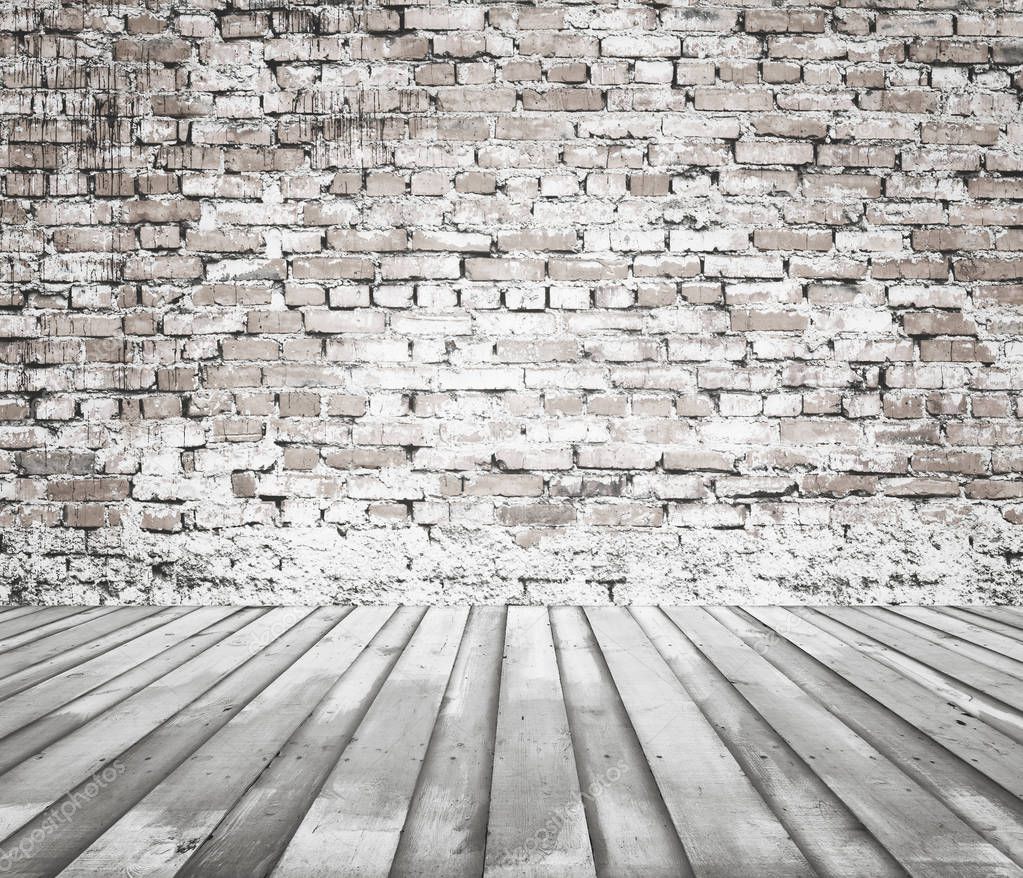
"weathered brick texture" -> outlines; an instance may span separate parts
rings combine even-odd
[[[703,600],[1010,599],[1023,597],[1023,6],[1018,0],[870,0],[824,3],[454,2],[271,0],[1,0],[0,22],[0,600]]]

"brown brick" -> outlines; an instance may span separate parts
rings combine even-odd
[[[129,496],[130,485],[127,479],[115,477],[93,477],[72,479],[49,482],[47,489],[47,498],[54,500],[62,500],[79,502],[124,500]]]

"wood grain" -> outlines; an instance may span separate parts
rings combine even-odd
[[[1013,608],[655,607],[362,607],[0,608],[0,788],[0,867],[19,878],[115,876],[126,878],[360,878],[733,878],[743,875],[838,878],[1023,878],[1023,615]]]

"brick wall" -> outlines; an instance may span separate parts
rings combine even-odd
[[[500,3],[302,3],[297,0],[30,0],[0,2],[0,600],[757,600],[1014,599],[1023,595],[1023,119],[1023,3],[940,0],[816,4]]]

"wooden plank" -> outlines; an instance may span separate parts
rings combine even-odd
[[[52,804],[67,791],[102,769],[114,758],[153,731],[257,653],[263,637],[269,636],[281,620],[289,618],[286,610],[272,610],[260,615],[228,638],[216,644],[110,709],[105,711],[40,752],[31,759],[7,771],[0,779],[4,794],[0,814],[0,838],[4,838]]]
[[[1001,653],[987,649],[911,615],[912,607],[909,612],[899,612],[900,608],[862,607],[862,612],[884,623],[930,643],[963,658],[995,670],[1018,678],[1023,677],[1023,664]],[[937,617],[940,623],[941,619],[940,614],[933,614],[929,617],[925,613],[924,618]]]
[[[38,611],[41,607],[37,605],[15,604],[3,605],[2,617],[0,621],[5,622],[26,614]]]
[[[814,624],[823,628],[864,654],[871,657],[933,692],[947,699],[950,704],[1015,741],[1023,743],[1023,717],[999,700],[988,696],[981,691],[934,669],[928,665],[815,610],[811,612],[808,608],[791,607],[793,613],[811,619]]]
[[[374,639],[289,740],[279,754],[239,800],[209,838],[180,869],[176,878],[235,878],[264,878],[271,871],[364,717],[425,614],[424,608],[402,607],[395,612]]]
[[[260,693],[247,706],[61,872],[62,878],[116,873],[120,864],[131,863],[148,878],[175,875],[286,743],[288,738],[338,679],[346,671],[394,611],[386,607],[360,607],[351,612]]]
[[[622,608],[590,608],[586,613],[696,876],[720,876],[752,873],[763,878],[793,878],[815,874],[807,861],[638,623]]]
[[[565,741],[556,770],[574,776],[577,804],[562,813],[535,793],[518,797],[528,846],[542,848],[575,820],[592,863],[579,874],[538,855],[530,864],[494,856],[504,878],[587,875],[603,878],[770,875],[740,855],[718,872],[710,860],[689,868],[674,819],[684,806],[709,822],[726,820],[753,836],[744,807],[717,812],[701,788],[683,807],[663,762],[673,759],[688,772],[710,760],[673,718],[665,745],[643,738],[658,715],[636,710],[637,690],[649,702],[659,668],[604,653],[589,618],[607,614],[616,650],[623,614],[695,706],[769,813],[773,812],[819,874],[876,878],[900,871],[852,814],[863,814],[827,772],[847,768],[842,783],[874,787],[892,834],[914,834],[919,859],[904,867],[913,876],[1023,875],[1023,713],[985,691],[988,672],[1020,691],[1023,628],[1019,612],[1000,607],[997,620],[965,608],[899,608],[849,611],[887,633],[884,641],[815,610],[677,610],[696,619],[697,645],[660,611],[552,609],[541,650],[546,672],[517,686],[517,717],[501,678],[502,608],[471,610],[447,680],[408,695],[435,704],[432,730],[427,709],[408,741],[364,730],[380,708],[375,702],[424,611],[399,609],[346,670],[326,660],[327,640],[342,629],[364,634],[350,619],[316,639],[298,659],[281,653],[274,673],[255,668],[289,611],[281,610],[259,633],[229,632],[265,610],[188,609],[154,629],[81,658],[0,703],[0,838],[13,830],[0,855],[39,830],[48,836],[34,863],[16,862],[10,874],[82,876],[125,872],[180,878],[262,878],[271,872],[314,801],[336,797],[325,778],[361,776],[361,796],[340,779],[346,812],[325,806],[321,821],[354,830],[330,858],[318,849],[324,875],[494,875],[484,846],[491,790],[496,793],[499,713],[507,731],[553,711],[547,688],[556,683]],[[784,718],[792,698],[762,677],[772,669],[898,770],[886,787],[874,775],[852,779],[847,744],[796,704],[795,716]],[[15,633],[9,658],[102,617],[79,607]],[[120,773],[65,826],[56,818],[52,845],[46,820],[81,798],[97,770],[116,766],[125,752],[133,753],[125,785]],[[181,725],[179,717],[241,664],[249,667],[246,690],[228,689]],[[921,792],[953,819],[923,827],[905,787]],[[820,750],[798,749],[772,723],[799,725]],[[917,658],[914,654],[976,675],[970,683]],[[413,621],[404,639],[385,636],[402,614]],[[707,655],[732,655],[729,682]],[[10,623],[39,614],[42,608],[18,608]],[[770,696],[777,705],[769,723],[759,712]],[[959,845],[963,825],[984,839]],[[823,851],[826,821],[833,819],[832,849]],[[605,765],[627,764],[608,784]],[[361,751],[364,768],[357,773],[348,761]],[[342,859],[350,849],[357,861],[349,872]],[[370,754],[383,749],[385,754],[370,772]],[[196,614],[221,620],[202,628]],[[392,695],[391,717],[404,704]],[[324,844],[318,831],[308,847]]]
[[[388,875],[416,782],[450,675],[468,613],[467,609],[433,607],[429,611],[384,684],[357,731],[291,839],[272,874],[277,878],[324,878],[336,875],[340,867],[349,878]]]
[[[0,637],[6,638],[35,628],[55,620],[74,615],[89,608],[79,606],[55,606],[51,607],[23,607],[0,620]]]
[[[1023,872],[947,807],[909,777],[883,753],[869,743],[711,615],[701,608],[670,608],[666,613],[792,748],[837,795],[914,878],[1021,876]]]
[[[787,641],[910,724],[1017,797],[1023,799],[1023,746],[968,712],[970,703],[908,676],[897,666],[884,663],[882,655],[862,653],[851,640],[840,639],[855,633],[819,614],[795,615],[800,610],[762,607],[750,607],[745,610],[764,628],[759,629],[724,621],[740,636],[770,659],[776,649],[786,653],[785,666],[793,673],[800,669],[799,656],[787,645]],[[812,686],[814,666],[811,662],[802,678],[804,688]]]
[[[55,633],[78,626],[91,619],[111,613],[114,608],[108,607],[94,607],[96,608],[81,609],[76,612],[64,614],[57,618],[15,634],[8,635],[0,639],[0,652],[7,652]]]
[[[216,608],[228,610],[226,617],[107,682],[96,687],[4,737],[0,743],[0,774],[8,771],[35,754],[72,733],[107,710],[139,694],[147,686],[154,684],[158,692],[162,684],[160,678],[184,665],[207,649],[235,633],[266,612],[261,608]],[[185,694],[190,693],[191,669],[186,667],[179,676],[172,678]],[[77,679],[77,671],[72,669],[53,679],[58,682],[74,685]],[[135,709],[129,700],[119,715],[128,724]],[[230,656],[222,651],[217,657],[226,667],[229,663]],[[4,707],[19,700],[20,694],[4,702]],[[243,643],[240,648],[251,655],[252,649]],[[144,703],[147,696],[142,694],[134,703]],[[148,716],[141,706],[136,713],[141,716]],[[34,688],[23,693],[29,700]],[[96,728],[95,735],[100,738],[103,730]],[[181,620],[190,619],[194,613]],[[190,668],[202,667],[200,663]]]
[[[582,791],[582,796],[597,875],[615,878],[685,878],[693,873],[621,699],[583,611],[577,607],[553,607],[550,611],[568,718]]]
[[[790,647],[769,649],[763,656],[853,731],[881,753],[924,790],[954,813],[971,829],[1015,862],[1023,858],[1023,803],[973,767],[955,756],[917,728],[890,711],[837,675],[809,659],[800,651]],[[738,636],[750,630],[734,614],[711,610]]]
[[[128,672],[134,667],[230,615],[234,610],[228,607],[207,607],[193,610],[127,642],[4,700],[0,718],[0,738],[11,734],[55,709]],[[0,751],[0,762],[7,754]]]
[[[40,832],[45,833],[46,845],[37,846],[32,857],[18,863],[19,878],[48,878],[63,869],[200,746],[221,728],[253,698],[302,655],[332,626],[345,608],[327,607],[312,612],[141,740],[102,765],[112,773],[108,795],[88,797],[89,783],[96,784],[96,778],[90,778],[77,785],[52,805],[23,825],[0,845],[0,855],[14,856]],[[74,821],[61,822],[62,813],[83,797],[90,798],[88,807],[76,809]]]
[[[1016,643],[1023,641],[1023,629],[996,620],[981,616],[971,610],[955,607],[936,607],[935,609],[943,614],[949,615],[961,620],[972,627],[985,631],[999,634],[1003,637]]]
[[[635,607],[631,612],[717,732],[737,762],[818,873],[833,878],[875,878],[905,876],[904,870],[833,792],[753,708],[709,660],[660,609]]]
[[[945,675],[964,683],[991,698],[995,698],[1018,711],[1023,710],[1023,686],[1018,678],[995,670],[988,666],[962,655],[957,655],[925,638],[900,629],[888,622],[851,607],[820,607],[820,612],[920,662]]]
[[[593,878],[595,873],[548,613],[543,607],[512,606],[508,611],[502,672],[484,875],[488,878]]]
[[[895,606],[887,609],[890,613],[910,619],[933,630],[940,643],[954,649],[967,649],[965,654],[999,670],[1019,676],[1023,673],[1023,631],[1019,639],[1011,638],[945,613],[934,607]]]
[[[1020,633],[1009,635],[1019,637],[1023,632],[1023,622],[1014,614],[1008,613],[1004,607],[986,607],[970,605],[959,609],[966,611],[973,615],[979,616],[983,620],[990,620],[997,623],[1001,626],[1005,626],[1012,631]],[[1009,630],[1002,632],[1009,634]]]
[[[432,878],[440,874],[448,878],[479,878],[483,871],[496,731],[497,709],[506,616],[504,607],[474,607],[470,612],[433,733],[390,872],[391,878]]]
[[[132,607],[119,610],[91,620],[73,629],[55,634],[32,643],[12,653],[0,655],[0,698],[6,698],[85,661],[186,613],[189,607]]]

